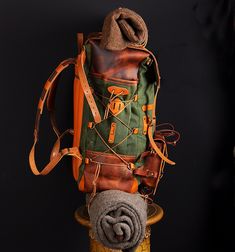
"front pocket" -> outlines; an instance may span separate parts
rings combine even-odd
[[[124,162],[119,159],[116,155],[107,153],[102,153],[90,151],[87,151],[85,169],[84,168],[83,181],[84,185],[83,190],[86,192],[92,192],[94,188],[94,181],[95,183],[96,191],[100,191],[113,189],[120,190],[128,192],[132,192],[137,191],[138,187],[138,183],[136,179],[133,175],[132,172]],[[136,158],[133,156],[119,155],[128,163],[134,163]],[[99,174],[96,173],[98,167],[96,166],[100,166]]]
[[[105,81],[94,76],[89,76],[89,82],[98,108],[102,119],[102,122],[96,125],[96,129],[92,128],[92,127],[88,129],[88,136],[86,149],[102,152],[106,151],[111,152],[107,146],[113,149],[116,153],[131,155],[139,155],[137,140],[138,136],[131,133],[135,128],[139,128],[139,118],[136,97],[136,93],[138,85],[128,85],[121,83],[117,85],[114,83],[109,81]],[[90,115],[88,120],[92,123],[93,118]],[[115,129],[111,125],[115,125]]]

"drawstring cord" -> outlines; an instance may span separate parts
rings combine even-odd
[[[96,167],[96,168],[93,181],[92,182],[93,186],[93,190],[91,194],[87,205],[88,213],[90,212],[90,207],[91,203],[94,198],[96,194],[97,184],[97,180],[99,176],[101,168],[101,165],[98,161]]]

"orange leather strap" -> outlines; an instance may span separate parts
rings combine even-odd
[[[84,68],[84,65],[86,57],[85,49],[83,46],[83,48],[80,55],[78,55],[77,64],[77,66],[75,70],[76,72],[76,77],[80,79],[81,86],[83,90],[85,96],[91,110],[92,114],[94,118],[95,123],[100,123],[102,119],[101,118],[100,114],[93,96],[89,85],[87,79]]]
[[[154,99],[152,114],[152,119],[151,123],[148,128],[148,136],[150,143],[151,146],[159,156],[160,157],[167,163],[171,165],[175,165],[175,162],[167,158],[161,151],[156,144],[153,138],[153,127],[155,132],[156,124],[156,108],[157,98],[160,87],[160,79],[161,79],[160,75],[157,61],[153,53],[151,51],[150,53],[154,59],[154,63],[156,68],[158,80],[157,87]]]
[[[56,91],[58,83],[58,79],[60,78],[56,78],[52,85],[48,94],[47,102],[47,106],[49,113],[51,124],[54,131],[58,138],[60,136],[60,132],[57,125],[55,115],[55,101]],[[77,42],[78,54],[80,54],[82,46],[83,46],[83,41],[84,37],[83,33],[77,33]]]
[[[58,163],[64,156],[69,155],[77,158],[80,159],[82,158],[78,148],[76,147],[62,149],[62,150],[58,151],[60,146],[60,139],[63,134],[58,136],[58,138],[56,142],[56,146],[52,152],[51,158],[48,164],[40,171],[38,169],[35,162],[35,148],[36,144],[38,141],[38,136],[40,123],[40,119],[43,112],[44,105],[49,93],[51,92],[51,90],[55,84],[55,82],[62,71],[70,65],[72,64],[76,64],[76,63],[75,59],[71,58],[69,59],[64,61],[60,64],[59,65],[46,82],[38,104],[38,109],[35,122],[34,137],[34,142],[29,155],[29,162],[32,172],[36,175],[45,175],[49,173]]]
[[[74,79],[74,131],[73,146],[80,146],[80,142],[82,125],[83,117],[84,97],[84,93],[81,84],[80,80],[76,76]],[[73,176],[76,181],[78,180],[79,176],[79,168],[82,162],[81,160],[74,158],[73,159],[73,165],[72,163],[73,169]],[[78,33],[77,36],[77,42],[78,52],[77,61],[83,45],[84,38],[83,33]]]
[[[148,136],[150,143],[151,146],[159,156],[161,158],[167,163],[171,165],[175,165],[175,162],[174,162],[166,157],[161,151],[158,147],[153,138],[153,129],[152,131],[153,125],[150,125],[148,128]]]
[[[49,114],[50,119],[52,127],[58,139],[61,134],[59,130],[56,122],[55,111],[55,99],[56,91],[59,79],[59,76],[58,76],[53,83],[48,93],[47,102],[47,107]]]

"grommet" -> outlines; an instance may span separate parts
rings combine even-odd
[[[138,134],[138,130],[139,132],[138,128],[133,128],[133,134]]]

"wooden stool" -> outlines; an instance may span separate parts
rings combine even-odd
[[[150,226],[160,221],[163,216],[163,209],[159,206],[157,204],[153,203],[154,204],[148,205],[148,209],[147,213],[148,217],[146,225],[146,228],[145,237],[143,241],[138,247],[135,252],[150,252],[150,242],[151,228]],[[82,225],[88,228],[89,229],[90,247],[90,252],[122,252],[119,250],[115,250],[104,247],[102,244],[95,240],[94,235],[91,229],[91,225],[88,214],[87,209],[85,206],[80,206],[75,212],[75,219]]]

